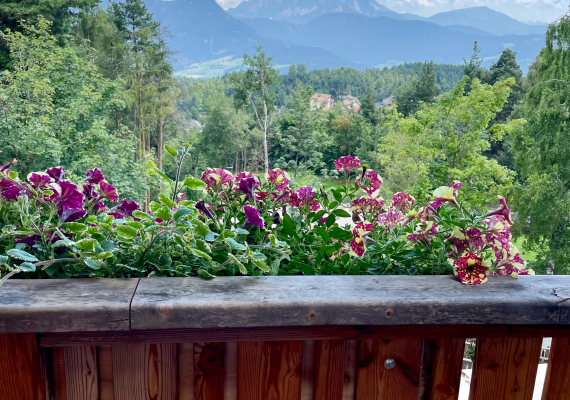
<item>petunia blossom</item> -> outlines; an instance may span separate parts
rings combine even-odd
[[[75,209],[82,209],[83,203],[85,197],[83,193],[81,193],[76,185],[69,181],[61,181],[56,184],[52,184],[52,188],[54,188],[57,192],[55,196],[57,209],[60,211],[64,208]]]
[[[264,221],[260,216],[260,212],[254,207],[247,205],[245,207],[244,205],[244,210],[246,219],[242,227],[243,228],[244,228],[249,225],[257,226],[262,229],[264,229]]]
[[[202,173],[201,180],[208,185],[209,188],[215,188],[220,189],[226,186],[234,181],[233,175],[228,171],[221,168],[208,168]]]
[[[94,168],[96,169],[88,169],[86,172],[86,181],[92,184],[96,185],[100,183],[105,180],[105,178],[102,173],[98,168]]]
[[[439,208],[442,204],[447,203],[451,203],[457,205],[456,199],[457,195],[457,191],[462,187],[462,182],[454,181],[452,187],[443,186],[436,189],[433,194],[434,200],[430,205],[435,209]]]
[[[245,200],[248,200],[253,198],[255,201],[255,190],[260,186],[260,182],[255,178],[252,176],[240,180],[239,183],[239,190],[246,195]]]
[[[82,191],[87,201],[98,197],[98,193],[96,192],[95,187],[93,184],[83,184]]]
[[[55,182],[59,182],[62,181],[65,176],[65,172],[63,171],[63,167],[59,166],[57,167],[53,167],[46,170],[45,173],[52,178]]]
[[[403,213],[399,209],[394,207],[390,207],[387,212],[380,215],[377,218],[378,223],[387,231],[390,229],[393,229],[406,219]]]
[[[114,203],[118,202],[119,198],[119,196],[117,191],[115,187],[105,181],[101,181],[99,185],[99,189],[101,197],[106,199],[112,203]]]
[[[455,262],[453,267],[454,275],[458,277],[463,284],[474,285],[482,284],[487,282],[487,272],[489,268],[483,260],[483,259],[473,253],[469,252],[464,254]]]
[[[7,164],[0,166],[0,172],[5,173],[7,173],[9,169],[17,163],[17,159],[16,158],[12,158]]]
[[[35,190],[41,191],[47,189],[49,184],[51,180],[50,176],[43,172],[33,172],[29,174],[27,178],[31,185]]]
[[[287,187],[290,182],[290,180],[286,172],[278,168],[268,171],[268,176],[267,181],[275,185],[278,190],[281,191],[287,188]]]
[[[335,161],[334,162],[336,169],[340,172],[341,170],[345,172],[346,176],[347,175],[351,172],[350,171],[356,168],[360,168],[361,167],[361,163],[359,159],[353,156],[349,155],[348,156],[342,157]]]
[[[432,221],[426,221],[419,224],[419,228],[413,233],[406,236],[409,241],[416,242],[423,240],[428,246],[431,245],[431,238],[438,233],[438,224]]]
[[[403,192],[400,192],[393,195],[392,206],[397,208],[403,212],[409,209],[415,205],[416,201],[414,197],[410,195]]]
[[[86,211],[82,208],[72,208],[65,206],[64,205],[58,213],[60,215],[62,223],[63,222],[71,222],[79,219],[84,217],[86,215]]]
[[[124,216],[132,216],[134,211],[139,210],[140,210],[140,206],[134,201],[131,201],[124,199],[117,209]]]
[[[380,198],[370,198],[362,197],[357,199],[352,200],[351,205],[353,210],[356,215],[363,214],[366,216],[371,216],[375,217],[381,213],[383,209],[384,205],[384,201]]]
[[[291,205],[298,208],[302,208],[307,207],[314,211],[319,210],[320,206],[315,199],[316,194],[313,191],[311,187],[307,186],[299,189],[296,193],[292,193],[289,200]]]
[[[372,231],[373,227],[372,223],[362,222],[354,227],[353,232],[353,238],[350,245],[351,249],[350,254],[357,257],[362,257],[366,251],[365,240],[366,242],[366,235]]]
[[[513,224],[510,218],[510,211],[507,205],[507,199],[501,196],[498,196],[498,198],[500,206],[499,208],[489,213],[487,216],[494,216],[499,215],[504,217],[507,222],[511,225]]]
[[[195,207],[213,221],[214,221],[214,217],[211,211],[206,206],[204,200],[201,200],[196,203]]]
[[[356,182],[358,186],[371,196],[380,189],[383,183],[382,179],[374,170],[368,169],[361,176],[357,178]]]

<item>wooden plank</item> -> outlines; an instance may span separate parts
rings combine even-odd
[[[40,348],[39,352],[41,367],[41,380],[43,383],[44,388],[43,391],[46,400],[55,400],[54,396],[53,377],[53,371],[52,348]]]
[[[112,346],[100,346],[98,349],[99,373],[100,400],[115,400],[114,395],[114,380],[113,369]]]
[[[122,332],[82,332],[60,333],[45,333],[39,335],[41,347],[77,346],[94,345],[158,343],[173,343],[209,341],[221,342],[236,341],[276,341],[299,340],[369,339],[381,339],[400,338],[404,339],[427,338],[447,338],[470,337],[488,338],[509,337],[531,338],[548,337],[570,337],[570,325],[553,326],[525,325],[452,325],[448,326],[432,325],[411,326],[407,325],[391,326],[348,326],[279,327],[241,328],[176,329],[132,331]]]
[[[68,347],[64,348],[65,371],[67,391],[67,400],[99,400],[99,382],[98,371],[97,348],[92,346],[85,346],[81,347]]]
[[[343,400],[354,400],[355,391],[356,373],[356,365],[357,357],[358,341],[350,339],[345,341],[345,354],[344,369]]]
[[[286,342],[239,342],[238,359],[238,369],[239,373],[238,388],[238,400],[299,400],[301,393],[302,345],[301,341],[290,341]]]
[[[343,396],[344,378],[345,348],[345,340],[328,340],[326,341],[317,341],[316,351],[315,374],[314,400],[342,400]]]
[[[127,345],[113,346],[112,350],[115,400],[177,400],[177,361],[176,354],[177,346],[173,344],[150,344],[146,345]]]
[[[52,354],[52,358],[53,372],[52,370],[53,378],[53,387],[55,400],[67,400],[67,392],[65,372],[64,347],[57,347],[53,349]]]
[[[476,346],[470,393],[470,400],[532,400],[533,392],[540,354],[542,340],[538,338],[528,339],[514,338],[512,339],[478,339]]]
[[[224,400],[237,400],[237,392],[238,370],[237,372],[238,364],[238,342],[225,342],[224,367]]]
[[[418,394],[422,353],[422,340],[415,339],[409,340],[398,339],[394,340],[364,340],[359,342],[355,400],[375,400],[379,399],[392,400],[413,400],[417,399]],[[387,359],[395,360],[395,367],[387,369],[384,364]]]
[[[547,369],[543,391],[542,400],[570,400],[570,337],[553,338],[549,357],[549,361]]]
[[[316,349],[316,341],[312,340],[303,341],[303,354],[302,363],[301,386],[301,400],[313,400],[314,396],[315,365]]]
[[[194,343],[180,343],[178,346],[178,371],[179,393],[179,400],[195,400],[194,391]]]
[[[142,279],[133,298],[131,312],[131,325],[133,329],[227,328],[244,327],[342,325],[450,325],[458,324],[493,325],[566,325],[570,324],[570,302],[563,300],[570,299],[570,276],[523,276],[516,280],[503,276],[491,276],[486,284],[474,287],[459,284],[455,276],[321,276],[223,277],[206,281],[194,278]]]
[[[194,344],[194,372],[195,394],[195,400],[223,400],[224,396],[224,343],[206,343],[200,342]]]
[[[428,400],[458,400],[463,357],[465,345],[465,338],[446,338],[433,340],[432,348],[431,373],[427,388],[428,392]]]
[[[27,280],[13,279],[5,282],[0,291],[0,333],[41,332],[120,331],[129,329],[129,306],[139,279],[59,279]]]
[[[47,396],[45,383],[42,378],[42,370],[38,348],[35,334],[0,334],[0,399],[5,400],[44,400]]]

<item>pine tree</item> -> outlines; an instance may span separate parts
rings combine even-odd
[[[373,124],[376,124],[377,120],[376,97],[372,88],[369,85],[366,90],[365,95],[361,101],[361,105],[360,112],[367,120]]]

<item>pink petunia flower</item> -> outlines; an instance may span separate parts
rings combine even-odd
[[[463,284],[474,285],[482,284],[488,281],[486,273],[489,268],[483,260],[483,259],[470,252],[462,255],[454,264],[453,268],[455,276],[457,276]]]
[[[383,183],[382,179],[374,170],[368,169],[363,175],[357,178],[356,182],[358,186],[371,196],[380,189]]]
[[[277,190],[281,191],[287,188],[287,187],[290,182],[290,180],[285,172],[279,168],[268,171],[268,181],[276,186]]]
[[[350,155],[344,157],[342,157],[335,161],[334,162],[336,169],[340,172],[341,170],[345,172],[346,176],[347,175],[351,172],[350,171],[356,168],[360,168],[361,166],[361,161],[357,158]]]

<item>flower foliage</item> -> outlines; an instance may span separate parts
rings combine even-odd
[[[397,192],[389,202],[379,196],[382,179],[376,172],[361,165],[356,157],[346,156],[337,161],[336,169],[345,171],[346,183],[327,191],[306,186],[294,191],[287,173],[280,169],[270,170],[264,180],[245,172],[234,176],[223,168],[207,169],[199,179],[190,176],[171,181],[160,170],[155,171],[170,189],[171,196],[160,194],[144,212],[137,201],[122,198],[97,167],[89,170],[82,179],[70,176],[60,167],[32,173],[24,180],[10,170],[13,163],[0,168],[0,273],[20,272],[33,277],[102,277],[199,276],[210,278],[218,275],[367,274],[455,274],[462,283],[475,285],[485,283],[488,275],[507,275],[515,277],[531,273],[511,240],[511,221],[506,199],[499,197],[499,208],[482,215],[463,208],[456,200],[461,184],[437,188],[428,203],[420,204],[409,194]],[[193,149],[190,142],[179,150],[170,152],[179,168]],[[186,200],[187,190],[202,191],[204,198],[197,202]],[[356,180],[351,181],[350,172],[357,168]]]

